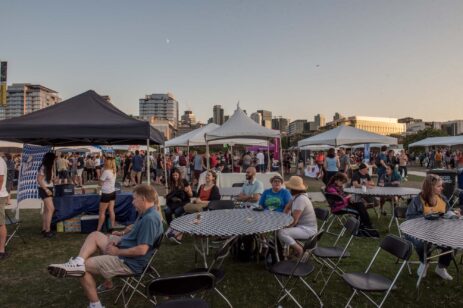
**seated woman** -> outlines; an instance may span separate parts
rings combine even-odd
[[[171,174],[169,184],[169,192],[166,196],[166,206],[164,210],[165,217],[168,224],[172,221],[174,214],[176,218],[180,216],[184,213],[184,205],[188,203],[193,195],[191,187],[188,182],[188,181],[182,178],[182,172],[178,169],[174,169]]]
[[[285,247],[292,247],[297,257],[300,257],[303,253],[303,247],[296,242],[296,240],[306,240],[317,234],[317,220],[313,206],[306,192],[307,188],[303,183],[302,177],[297,176],[293,176],[284,184],[289,189],[293,199],[287,204],[284,210],[284,213],[291,214],[293,218],[293,222],[287,227],[278,231],[278,237]]]
[[[379,180],[378,181],[378,186],[385,187],[396,187],[400,186],[400,183],[401,177],[397,171],[396,173],[394,166],[391,164],[387,164],[386,167],[386,172],[380,176]],[[386,215],[386,213],[383,209],[383,206],[386,201],[388,201],[392,202],[394,200],[391,198],[386,198],[382,197],[380,200],[380,210],[383,215]],[[394,201],[398,201],[397,197],[395,197]]]
[[[259,200],[259,205],[266,209],[279,212],[283,212],[286,206],[291,199],[291,195],[289,191],[282,187],[283,182],[283,178],[278,175],[274,175],[270,180],[271,185],[272,183],[272,188],[266,189],[262,194]]]
[[[198,198],[193,198],[190,203],[186,204],[184,207],[185,212],[189,213],[193,213],[201,211],[208,206],[209,201],[216,200],[220,200],[221,198],[219,188],[215,185],[217,177],[216,172],[209,170],[206,174],[206,183],[200,186],[198,196]]]
[[[343,190],[344,185],[347,183],[348,179],[344,173],[339,172],[332,176],[325,189],[325,192],[341,196],[344,200],[336,203],[334,208],[331,209],[333,213],[340,211],[347,208],[352,209],[358,212],[360,220],[360,229],[366,231],[359,234],[368,235],[374,237],[379,237],[378,231],[372,228],[372,226],[369,215],[367,211],[363,202],[355,202],[352,200],[350,195],[346,195]]]
[[[413,198],[407,209],[406,216],[407,220],[418,218],[434,213],[444,214],[449,212],[450,207],[448,201],[445,196],[442,195],[443,185],[443,181],[438,175],[428,174],[425,179],[422,185],[422,190],[419,195]],[[424,251],[426,251],[428,256],[431,250],[431,245],[411,237],[407,237],[407,239],[412,242],[415,248],[421,262],[417,272],[418,275],[425,277],[427,268],[424,262]],[[449,266],[452,259],[452,254],[448,253],[440,256],[438,260],[438,264],[435,269],[436,274],[446,280],[451,280],[454,278],[447,272],[446,268]],[[450,248],[438,247],[444,252],[449,252]],[[450,215],[454,215],[452,211]]]

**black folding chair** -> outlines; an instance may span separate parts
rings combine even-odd
[[[187,273],[208,273],[212,274],[215,278],[215,284],[218,284],[223,281],[225,275],[225,271],[223,269],[223,262],[228,255],[233,244],[238,237],[234,236],[229,238],[225,241],[220,249],[216,251],[214,258],[212,262],[208,268],[195,268]],[[220,295],[230,307],[233,307],[230,302],[218,289],[214,284],[213,288],[216,293]]]
[[[114,302],[115,305],[122,296],[123,305],[127,308],[132,298],[136,293],[142,296],[150,301],[151,303],[156,304],[156,302],[146,296],[146,294],[143,290],[146,288],[147,278],[152,279],[160,276],[153,264],[156,255],[160,247],[162,240],[164,236],[160,235],[156,240],[153,246],[154,251],[142,273],[134,274],[130,275],[120,276],[119,277],[123,283],[121,290],[118,295]]]
[[[457,206],[461,205],[460,204],[460,197],[463,193],[463,190],[459,188],[456,188],[452,194],[449,199],[450,208],[453,209]]]
[[[330,212],[328,209],[324,208],[315,207],[314,209],[316,217],[316,218],[322,222],[322,224],[319,228],[319,230],[324,230],[325,225],[327,224],[330,218]]]
[[[403,269],[410,257],[412,252],[412,244],[408,241],[394,235],[387,235],[383,240],[375,253],[366,270],[362,273],[344,273],[342,276],[343,280],[354,290],[345,307],[351,307],[350,304],[355,295],[360,294],[364,295],[374,306],[381,308],[392,289],[396,288],[395,284]],[[392,280],[379,274],[371,273],[370,270],[372,267],[376,258],[382,249],[397,258],[403,261],[400,266],[396,274]],[[379,304],[368,295],[369,292],[380,292],[385,293]]]
[[[318,246],[313,252],[314,259],[322,265],[314,279],[315,282],[320,274],[323,278],[324,284],[320,292],[320,296],[328,284],[331,278],[334,273],[341,277],[344,272],[339,267],[340,260],[350,257],[350,253],[347,251],[354,237],[358,232],[360,224],[359,220],[353,217],[349,217],[344,224],[344,232],[342,232],[343,235],[347,233],[350,236],[346,243],[342,246],[337,246],[340,236],[336,241],[332,247],[322,247]],[[330,269],[330,271],[327,278],[324,277],[323,272],[325,266]]]
[[[186,297],[188,298],[177,298],[212,289],[215,285],[215,277],[211,273],[205,272],[199,273],[189,273],[165,277],[156,278],[147,285],[147,298],[156,298],[160,296],[171,297],[175,297],[178,299],[170,299],[159,304],[155,305],[155,307],[164,308],[189,308],[193,307],[200,308],[208,308],[209,306],[205,300],[198,298]]]
[[[278,306],[281,301],[288,296],[292,299],[297,306],[301,308],[303,307],[292,294],[291,291],[298,280],[302,282],[314,295],[320,303],[320,307],[322,307],[323,303],[318,295],[313,288],[309,285],[305,279],[307,277],[314,271],[315,267],[310,263],[308,261],[314,250],[324,231],[320,231],[306,242],[304,246],[304,253],[295,261],[287,260],[281,261],[273,265],[269,270],[274,276],[277,282],[281,288],[275,306]]]
[[[346,215],[352,215],[356,218],[358,219],[359,215],[358,211],[354,210],[355,209],[344,208],[344,209],[333,212],[333,210],[339,202],[344,202],[342,196],[336,194],[328,193],[324,192],[325,199],[326,199],[328,204],[331,209],[331,219],[326,231],[326,233],[337,236],[339,236],[339,233],[334,233],[330,231],[331,227],[336,220],[340,226],[343,227],[345,220],[343,216]]]

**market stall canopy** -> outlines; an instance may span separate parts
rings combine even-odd
[[[32,144],[60,146],[83,145],[89,145],[96,144],[100,145],[117,144],[146,144],[148,138],[152,144],[161,144],[165,141],[163,135],[151,126],[148,122],[135,119],[125,114],[92,90],[83,93],[57,104],[20,117],[0,121],[0,139],[9,141]]]
[[[206,134],[206,139],[209,144],[212,144],[212,141],[219,140],[236,138],[243,139],[258,139],[269,140],[280,137],[280,131],[267,128],[260,125],[250,118],[238,107],[237,108],[234,113],[223,125],[216,129]]]
[[[218,124],[210,123],[203,127],[199,128],[175,138],[165,142],[164,147],[182,146],[201,146],[206,145],[205,134],[213,131],[220,127]],[[225,144],[234,145],[238,144],[251,145],[261,145],[266,146],[267,144],[266,140],[256,139],[233,138],[231,139],[223,139],[209,142],[209,144]]]
[[[416,142],[408,145],[408,147],[427,146],[445,146],[462,145],[463,143],[463,135],[458,136],[438,137],[430,137]]]
[[[308,138],[299,141],[297,146],[302,147],[308,145],[327,145],[336,146],[357,144],[372,143],[397,144],[397,139],[392,137],[385,136],[373,133],[363,130],[355,128],[350,126],[346,126],[342,125],[330,130]]]
[[[329,145],[307,145],[299,148],[299,150],[303,150],[318,151],[322,151],[327,150],[331,148],[333,148],[333,146]]]

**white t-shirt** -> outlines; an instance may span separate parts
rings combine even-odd
[[[46,187],[52,187],[54,186],[53,181],[52,179],[50,182],[47,182],[46,178],[46,174],[44,168],[46,168],[42,165],[39,170],[38,173],[38,175],[44,176],[44,181],[46,185]],[[53,174],[52,177],[53,179]],[[39,182],[38,184],[40,185]]]
[[[265,164],[265,157],[263,153],[262,152],[258,152],[260,153],[257,153],[256,157],[258,161],[258,164],[263,165],[261,164]]]
[[[103,181],[102,188],[102,193],[109,194],[114,192],[115,190],[115,185],[116,177],[112,170],[107,169],[105,170],[104,170],[100,178],[101,181]]]
[[[317,221],[315,212],[312,204],[307,194],[303,193],[305,194],[296,195],[293,200],[292,209],[292,213],[296,210],[301,210],[302,212],[296,226],[304,228],[311,231],[316,234],[317,230]]]
[[[0,158],[0,176],[3,176],[3,181],[2,185],[0,189],[0,197],[6,197],[9,195],[6,189],[7,175],[7,166],[5,161],[1,156]]]

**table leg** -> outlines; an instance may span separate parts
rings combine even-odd
[[[391,207],[392,213],[390,221],[388,225],[388,232],[390,232],[391,227],[394,220],[395,209],[396,205],[395,200],[391,200]]]
[[[429,264],[428,265],[427,254],[427,247],[425,247],[424,252],[424,262],[425,266],[424,270],[419,276],[417,281],[416,288],[418,290],[422,279],[424,274],[425,272],[426,274]]]
[[[204,237],[200,237],[199,242],[200,240],[200,247],[198,247],[198,237],[195,237],[194,242],[194,248],[196,252],[200,254],[203,259],[203,264],[205,268],[208,268],[207,262],[206,249],[207,243],[205,245],[205,242]],[[207,241],[207,237],[206,240]]]

